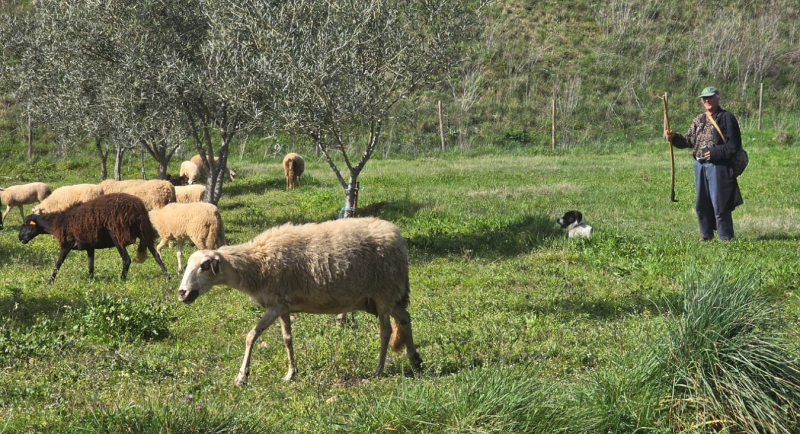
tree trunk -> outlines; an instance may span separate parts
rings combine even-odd
[[[121,172],[122,162],[126,148],[120,145],[116,145],[116,152],[114,170],[114,179],[118,181],[121,180]]]
[[[105,152],[103,149],[103,139],[99,137],[95,137],[95,146],[100,158],[101,169],[100,178],[101,180],[105,180],[107,177],[107,161],[109,150],[107,142],[105,146]]]

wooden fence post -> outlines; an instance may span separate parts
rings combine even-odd
[[[761,131],[762,119],[762,112],[763,90],[763,82],[760,83],[759,98],[758,119],[758,131]]]
[[[551,149],[555,151],[556,142],[556,138],[555,134],[556,130],[556,123],[555,98],[553,98],[552,101],[552,110],[551,121],[552,125],[551,136]]]
[[[440,132],[441,150],[444,153],[446,150],[445,140],[443,126],[443,118],[442,103],[440,99],[438,102],[439,130]]]

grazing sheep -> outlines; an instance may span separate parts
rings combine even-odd
[[[51,213],[62,211],[75,204],[86,202],[94,199],[104,194],[102,187],[94,184],[75,184],[77,185],[64,186],[56,189],[45,199],[32,209],[32,213],[37,214]]]
[[[191,161],[182,161],[180,168],[180,178],[185,178],[189,185],[195,184],[200,176],[200,170],[198,165]]]
[[[192,157],[190,161],[195,164],[198,168],[199,172],[199,176],[206,176],[206,169],[202,162],[202,158],[198,153]],[[234,181],[236,176],[236,172],[232,169],[230,167],[226,167],[226,172],[232,181]],[[219,157],[214,157],[214,164],[217,165],[219,164]]]
[[[125,280],[131,261],[125,247],[140,239],[135,262],[143,262],[146,258],[146,253],[148,249],[159,265],[165,277],[170,277],[154,245],[156,233],[150,222],[147,211],[141,199],[125,193],[106,194],[84,203],[75,204],[63,211],[38,215],[32,214],[26,217],[19,233],[19,239],[25,245],[39,234],[50,234],[59,242],[60,254],[49,282],[53,282],[60,267],[71,250],[84,250],[88,253],[89,277],[94,278],[94,250],[116,247],[123,261],[121,278]]]
[[[104,194],[125,192],[124,190],[132,186],[140,184],[147,181],[143,179],[136,179],[124,180],[118,181],[114,179],[107,179],[98,184],[103,190]]]
[[[288,153],[283,160],[283,166],[286,178],[287,189],[294,189],[296,182],[299,186],[299,179],[304,171],[304,160],[299,154],[293,153]]]
[[[122,192],[133,195],[141,199],[144,203],[148,211],[155,209],[161,208],[169,203],[176,202],[176,197],[175,188],[168,180],[148,180],[143,182],[134,184],[127,187]]]
[[[176,202],[181,203],[203,202],[203,198],[207,188],[203,185],[195,184],[196,185],[180,186],[176,186],[175,189],[176,198]]]
[[[42,201],[48,197],[51,193],[50,187],[46,184],[41,182],[35,182],[22,185],[16,185],[5,188],[0,188],[0,203],[5,203],[7,207],[0,220],[0,228],[3,228],[4,222],[7,216],[13,207],[17,207],[20,211],[21,219],[24,220],[23,205],[31,204]]]
[[[170,241],[177,240],[177,252],[178,272],[183,271],[182,262],[182,252],[185,241],[189,240],[199,248],[204,250],[217,248],[225,245],[225,236],[223,223],[218,208],[212,204],[201,202],[193,203],[171,203],[162,208],[150,211],[149,216],[151,222],[161,238],[160,242],[155,250],[160,254],[164,246]]]
[[[173,186],[184,186],[188,184],[188,178],[185,176],[180,176],[180,174],[177,178],[173,178],[171,174],[167,174],[165,179],[170,182]]]
[[[264,330],[276,320],[280,320],[284,344],[288,354],[289,368],[284,380],[291,380],[296,374],[291,331],[290,314],[294,312],[333,314],[357,310],[364,310],[377,316],[380,324],[380,352],[375,374],[383,372],[387,349],[390,343],[393,351],[399,351],[404,345],[413,369],[420,370],[422,361],[413,343],[410,315],[407,310],[409,299],[409,284],[406,242],[394,224],[375,218],[349,218],[317,224],[294,225],[288,224],[267,230],[247,243],[210,250],[199,250],[190,256],[178,293],[180,300],[188,304],[217,284],[227,285],[248,295],[266,310],[259,322],[247,335],[244,359],[235,382],[241,384],[247,382],[253,344]],[[388,318],[394,318],[394,330]]]

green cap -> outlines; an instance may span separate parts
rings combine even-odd
[[[705,87],[700,94],[699,97],[708,97],[716,95],[719,95],[719,92],[717,88],[712,86],[708,86],[710,87]]]

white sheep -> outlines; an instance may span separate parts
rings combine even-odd
[[[198,153],[189,160],[193,163],[198,167],[200,176],[206,176],[206,169],[203,163],[202,158]],[[236,172],[230,167],[226,167],[226,172],[232,181],[234,181],[236,176]],[[214,157],[214,162],[215,166],[219,164],[219,157]]]
[[[287,189],[294,189],[295,184],[299,185],[299,179],[302,175],[304,171],[304,160],[299,154],[293,153],[288,153],[283,160],[283,166],[285,174]]]
[[[124,180],[118,181],[114,179],[107,179],[98,184],[103,190],[104,194],[119,193],[132,186],[140,184],[147,181],[142,179],[134,179]]]
[[[189,185],[196,184],[200,176],[200,170],[198,165],[191,161],[182,161],[180,168],[179,177],[185,177]]]
[[[175,188],[170,181],[164,180],[148,180],[140,183],[134,183],[123,189],[121,192],[133,195],[141,199],[144,203],[148,211],[160,208],[170,203],[176,202],[176,197]]]
[[[390,339],[392,351],[399,351],[404,345],[413,369],[420,370],[422,361],[413,342],[410,314],[407,310],[409,299],[409,281],[406,242],[394,224],[375,218],[349,218],[317,224],[294,225],[288,224],[267,230],[249,242],[212,250],[199,250],[190,256],[178,291],[179,299],[188,305],[215,285],[227,285],[248,295],[266,310],[259,322],[247,335],[244,359],[235,382],[239,384],[247,382],[253,345],[262,332],[276,320],[280,320],[284,344],[288,354],[289,368],[284,380],[291,380],[296,374],[291,331],[290,314],[296,312],[335,314],[362,309],[377,316],[380,324],[380,352],[375,374],[379,375],[383,370]],[[394,329],[388,318],[394,318]]]
[[[207,188],[203,185],[195,184],[196,185],[180,186],[175,187],[176,200],[178,203],[182,203],[203,202],[203,198]]]
[[[72,205],[89,201],[98,197],[104,194],[103,190],[99,185],[91,184],[77,184],[61,187],[56,189],[45,199],[32,209],[32,213],[37,214],[51,213],[63,211]]]
[[[164,246],[170,241],[177,241],[177,252],[178,272],[182,272],[182,253],[185,241],[189,240],[196,245],[198,249],[214,249],[225,245],[225,237],[224,226],[218,208],[212,204],[201,202],[193,203],[170,203],[162,208],[149,211],[150,221],[162,239],[155,250],[160,254]]]
[[[51,193],[50,187],[46,184],[42,182],[35,182],[27,184],[10,186],[6,188],[0,188],[0,203],[5,203],[7,207],[0,220],[0,227],[1,229],[7,216],[13,207],[18,207],[22,220],[26,217],[23,212],[23,205],[31,204],[42,201],[48,197]]]

